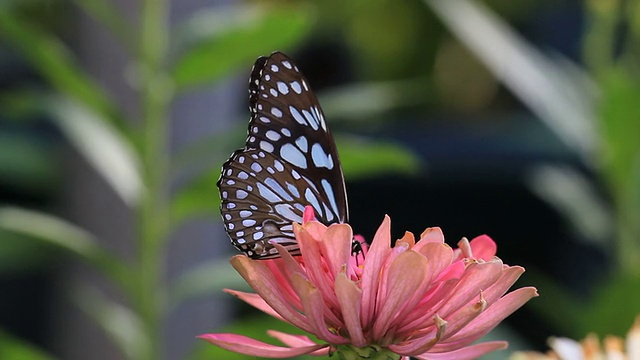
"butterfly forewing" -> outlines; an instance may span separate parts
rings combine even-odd
[[[245,148],[236,151],[224,165],[218,185],[222,201],[221,210],[226,229],[234,245],[251,257],[264,259],[279,256],[269,241],[278,242],[293,254],[298,254],[299,250],[292,231],[292,222],[302,222],[302,213],[306,205],[313,205],[317,219],[326,224],[346,222],[348,210],[343,176],[334,141],[326,124],[321,108],[307,81],[293,62],[284,54],[277,52],[268,57],[262,57],[257,60],[251,75],[249,84],[251,117]]]

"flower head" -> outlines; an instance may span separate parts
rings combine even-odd
[[[590,334],[580,342],[566,338],[557,338],[553,337],[548,340],[549,344],[552,349],[549,353],[545,354],[534,352],[517,352],[510,358],[513,360],[577,360],[598,359],[607,360],[628,359],[632,360],[636,359],[640,359],[640,316],[638,316],[628,333],[626,339],[624,339],[614,336],[606,336],[601,344],[598,338],[595,334]]]
[[[348,224],[335,224],[327,227],[317,221],[306,221],[302,225],[294,224],[294,231],[302,256],[293,257],[277,244],[281,258],[269,260],[252,260],[242,255],[234,256],[230,262],[257,293],[253,294],[230,290],[225,290],[270,315],[290,323],[325,342],[318,345],[307,337],[272,331],[268,333],[288,346],[275,346],[235,334],[206,334],[199,337],[226,349],[250,355],[277,358],[297,356],[302,354],[325,355],[336,352],[346,359],[363,357],[393,359],[413,357],[420,359],[473,359],[492,351],[506,347],[506,342],[500,341],[472,344],[496,326],[505,318],[537,294],[535,288],[527,287],[506,293],[524,271],[522,267],[505,265],[495,255],[497,245],[487,236],[481,236],[470,241],[463,239],[456,250],[446,245],[440,228],[428,228],[417,242],[409,232],[391,248],[390,219],[386,216],[365,255],[352,253],[352,230]]]

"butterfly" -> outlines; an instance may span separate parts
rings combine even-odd
[[[245,147],[234,152],[224,164],[217,184],[221,199],[221,212],[225,229],[235,247],[253,259],[266,259],[280,257],[272,242],[278,243],[293,255],[299,255],[300,251],[293,232],[293,222],[301,223],[304,209],[307,204],[313,207],[317,220],[327,225],[334,223],[345,223],[348,219],[348,207],[343,173],[338,156],[336,145],[325,120],[321,107],[307,80],[292,60],[281,52],[274,52],[270,56],[258,58],[253,67],[249,81],[249,107],[251,115]]]

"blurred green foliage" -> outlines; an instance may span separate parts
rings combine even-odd
[[[35,348],[29,344],[22,341],[12,336],[1,330],[0,331],[0,358],[3,359],[37,360],[55,360],[55,358]]]

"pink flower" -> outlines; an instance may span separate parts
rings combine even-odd
[[[203,334],[201,338],[228,350],[254,356],[285,358],[304,354],[327,355],[337,351],[344,359],[373,358],[406,359],[410,356],[420,359],[473,359],[508,345],[504,340],[472,344],[500,323],[505,318],[537,294],[535,287],[527,287],[506,293],[524,271],[522,267],[505,265],[495,255],[497,245],[487,236],[480,236],[470,241],[462,239],[455,250],[446,245],[440,228],[429,228],[422,233],[418,243],[409,232],[391,248],[390,218],[386,216],[365,256],[352,254],[352,228],[345,224],[335,224],[327,227],[307,217],[302,225],[294,224],[294,231],[302,256],[293,257],[277,244],[281,258],[269,260],[252,260],[243,255],[234,256],[230,262],[256,292],[256,294],[230,290],[226,291],[270,315],[292,324],[322,340],[320,345],[303,336],[270,331],[270,335],[285,343],[286,347],[272,345],[236,334]]]

